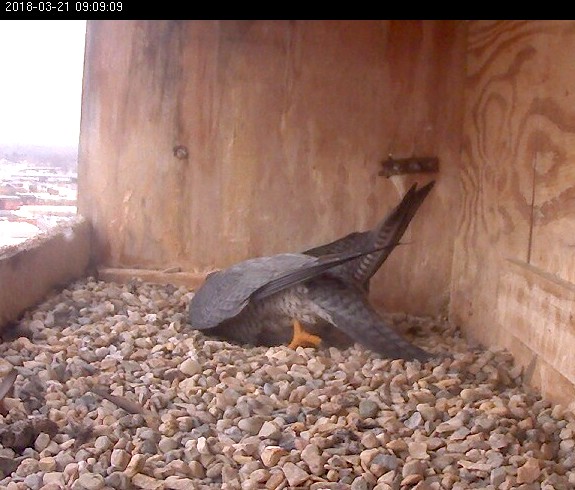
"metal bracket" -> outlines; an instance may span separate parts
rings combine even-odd
[[[436,157],[412,157],[399,159],[395,159],[390,155],[387,160],[382,162],[382,168],[378,174],[378,175],[387,177],[388,178],[394,175],[410,174],[415,173],[435,173],[439,171],[439,159]]]

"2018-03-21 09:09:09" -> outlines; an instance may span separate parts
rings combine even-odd
[[[5,1],[6,12],[95,12],[121,12],[123,9],[123,2],[119,1],[79,1],[75,2],[63,1]]]

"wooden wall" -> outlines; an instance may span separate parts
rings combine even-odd
[[[99,262],[110,267],[161,269],[175,267],[187,271],[204,271],[253,256],[300,250],[374,225],[415,180],[424,183],[429,177],[378,177],[379,162],[391,153],[396,157],[439,156],[441,168],[436,188],[417,216],[406,238],[412,243],[396,250],[374,284],[373,295],[390,309],[435,314],[448,304],[458,186],[465,52],[465,22],[449,21],[88,21],[80,150],[79,211],[91,221],[95,231],[95,248]]]
[[[460,225],[455,242],[452,288],[451,317],[473,337],[485,344],[505,346],[527,367],[533,382],[549,398],[567,403],[575,399],[575,68],[575,21],[527,21],[485,22],[475,21],[468,24],[467,69],[465,115],[461,174],[462,196]]]

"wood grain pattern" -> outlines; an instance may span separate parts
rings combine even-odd
[[[574,382],[573,367],[564,359],[565,353],[575,350],[569,302],[572,294],[567,284],[575,281],[575,265],[571,252],[575,187],[573,166],[568,164],[575,147],[571,92],[575,73],[568,59],[575,57],[575,23],[559,21],[474,21],[469,23],[465,112],[461,174],[462,202],[454,255],[450,310],[452,319],[463,326],[470,335],[487,345],[501,345],[510,348],[524,365],[537,358],[537,383],[545,395],[555,399],[565,399],[565,385]],[[526,268],[510,271],[508,259],[524,264]],[[548,289],[549,277],[563,285]],[[568,393],[575,396],[575,387],[571,385]]]
[[[439,180],[405,238],[413,243],[396,251],[373,284],[373,295],[390,309],[434,314],[447,304],[454,232],[451,212],[456,202],[463,92],[465,24],[457,21],[142,21],[116,22],[96,21],[88,23],[80,149],[79,210],[93,223],[99,260],[104,266],[196,270],[224,267],[252,256],[307,249],[353,231],[371,228],[400,198],[412,182],[428,180],[418,176],[378,178],[379,162],[390,153],[399,158],[420,154],[438,156],[443,165]],[[180,144],[188,148],[188,158],[176,159],[172,149]]]

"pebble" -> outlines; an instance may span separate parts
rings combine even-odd
[[[266,490],[275,490],[281,488],[282,488],[282,484],[284,483],[285,479],[284,473],[281,471],[278,471],[271,473],[270,477],[267,482],[265,486]]]
[[[261,429],[265,420],[262,417],[256,416],[254,417],[250,417],[239,420],[237,425],[239,429],[252,435],[256,435]]]
[[[316,475],[320,475],[324,472],[324,468],[325,458],[323,458],[320,449],[316,445],[312,444],[308,444],[301,453],[301,459],[308,465],[309,469],[312,473]]]
[[[171,490],[184,490],[193,489],[195,485],[194,480],[188,478],[184,478],[176,476],[168,476],[164,481],[164,488]]]
[[[110,458],[111,465],[115,468],[119,470],[125,470],[129,463],[130,463],[131,457],[130,453],[129,453],[123,449],[114,449],[111,454],[111,460]]]
[[[34,446],[36,450],[36,451],[40,452],[47,448],[50,442],[50,438],[49,434],[43,433],[44,432],[40,433],[36,439]]]
[[[44,485],[54,483],[59,485],[64,486],[65,482],[64,481],[64,477],[63,473],[59,472],[46,472],[43,476],[43,481]]]
[[[265,439],[265,438],[274,439],[279,439],[282,433],[280,427],[275,422],[271,421],[265,421],[262,425],[258,433],[258,436]]]
[[[165,487],[164,486],[163,481],[154,478],[142,473],[136,473],[131,480],[135,486],[144,490],[159,490]]]
[[[40,470],[39,465],[39,461],[34,458],[26,458],[21,461],[16,470],[15,473],[18,476],[25,477],[29,475],[37,472]]]
[[[575,488],[575,416],[570,408],[552,406],[522,385],[521,372],[507,352],[471,350],[456,328],[439,319],[387,314],[388,322],[405,331],[421,332],[415,342],[433,352],[453,354],[424,364],[385,360],[358,346],[325,349],[239,346],[208,337],[188,327],[186,309],[192,294],[183,287],[152,285],[134,281],[128,285],[108,284],[87,277],[50,296],[38,307],[25,313],[17,327],[31,335],[0,343],[0,375],[18,368],[13,394],[3,400],[9,411],[0,415],[0,465],[5,457],[9,473],[0,480],[0,490],[144,488],[148,489],[249,489],[374,490],[405,488],[424,490],[478,488],[540,490]],[[89,391],[96,384],[150,412],[153,417],[130,413]]]
[[[359,414],[361,418],[372,418],[378,415],[379,409],[379,405],[375,402],[371,400],[367,399],[365,400],[361,400],[359,404]]]
[[[517,473],[517,483],[532,483],[536,481],[539,477],[541,473],[538,460],[534,458],[529,458],[522,466],[518,468]]]
[[[291,462],[287,462],[283,465],[282,469],[287,481],[290,486],[298,486],[304,483],[308,479],[310,475],[305,471],[293,463]]]
[[[145,463],[147,458],[144,454],[136,453],[130,457],[130,460],[127,465],[125,469],[125,473],[128,477],[132,477],[142,469]]]
[[[105,481],[103,476],[99,474],[89,473],[82,473],[78,478],[73,484],[71,488],[73,490],[98,490],[102,489],[105,485]]]
[[[261,455],[261,459],[263,464],[267,467],[272,467],[276,465],[282,457],[289,453],[286,450],[278,446],[268,446],[263,449]]]
[[[200,363],[195,359],[189,358],[184,360],[179,367],[180,371],[186,375],[191,376],[202,373],[202,367]]]
[[[408,450],[411,457],[417,459],[428,459],[431,457],[428,453],[428,447],[426,442],[412,442],[408,444]]]
[[[55,471],[57,466],[56,460],[54,457],[48,456],[50,457],[44,457],[39,459],[38,464],[38,468],[40,471],[49,472]]]

